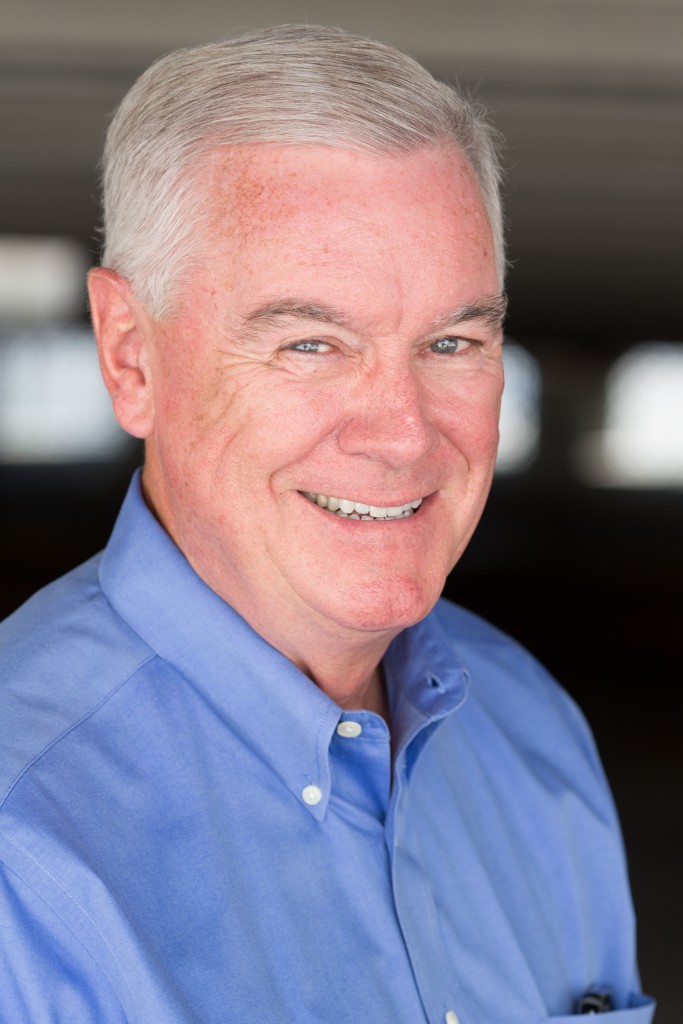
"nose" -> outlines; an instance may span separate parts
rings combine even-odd
[[[413,369],[407,367],[401,370],[378,368],[360,384],[351,415],[345,420],[338,434],[338,442],[343,452],[352,455],[363,455],[395,468],[407,468],[438,448],[440,441],[439,432],[430,413],[429,402]]]

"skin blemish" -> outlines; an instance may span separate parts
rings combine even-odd
[[[263,232],[272,216],[272,206],[274,199],[281,206],[284,198],[277,197],[278,185],[270,167],[261,160],[265,146],[252,145],[230,149],[230,159],[226,161],[226,150],[219,146],[207,155],[202,176],[204,186],[214,199],[210,218],[208,236],[226,238],[238,246],[245,246],[250,238]]]

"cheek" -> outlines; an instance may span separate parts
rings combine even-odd
[[[470,435],[474,446],[485,454],[496,449],[499,441],[500,395],[491,395],[488,401],[482,402],[475,408],[470,425]]]
[[[285,465],[314,451],[335,433],[348,405],[341,386],[330,387],[329,382],[323,386],[314,381],[294,385],[291,381],[282,382],[270,380],[258,381],[256,386],[237,396],[231,418],[238,428],[240,447],[252,449],[255,462],[269,461],[274,468]]]
[[[236,433],[244,408],[249,404],[244,398],[250,391],[250,383],[255,375],[251,367],[218,364],[218,360],[206,358],[206,344],[192,343],[183,337],[156,369],[155,380],[158,444],[170,449],[172,442],[178,452],[189,452],[201,462],[215,458]]]
[[[166,344],[160,348],[153,370],[156,418],[159,430],[168,430],[186,423],[204,403],[201,399],[201,387],[202,375],[198,353],[193,353],[187,344],[186,338],[182,337],[176,341],[166,340]]]
[[[478,457],[486,459],[494,455],[498,444],[499,430],[500,403],[502,391],[502,377],[491,376],[483,382],[471,382],[468,386],[460,388],[440,402],[439,415],[442,431],[457,448],[470,459]]]

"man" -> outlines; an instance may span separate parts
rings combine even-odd
[[[596,1007],[635,1024],[651,1020],[652,1004],[638,994],[632,914],[617,822],[590,736],[571,702],[523,650],[465,611],[436,601],[480,516],[493,474],[502,373],[503,257],[492,134],[477,110],[402,54],[335,30],[294,25],[170,55],[149,70],[125,98],[110,128],[105,157],[105,248],[103,266],[90,274],[91,309],[104,377],[120,424],[145,442],[145,470],[135,478],[106,552],[35,597],[3,627],[4,739],[0,835],[3,954],[0,1014],[6,1021],[153,1024],[364,1021],[528,1024]]]

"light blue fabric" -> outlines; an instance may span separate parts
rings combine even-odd
[[[569,1019],[578,996],[593,986],[612,990],[615,1023],[648,1024],[653,1004],[637,996],[633,917],[617,820],[590,735],[575,706],[527,653],[473,615],[446,603],[394,642],[384,661],[393,725],[393,752],[385,721],[370,712],[345,713],[203,584],[144,506],[135,479],[106,551],[35,597],[0,628],[0,862],[0,1020],[18,1024],[425,1024],[442,1024],[451,1009],[462,1024],[518,1024]],[[336,731],[343,720],[360,724],[361,735],[347,738]],[[301,793],[312,785],[323,793],[318,804],[307,804]]]

